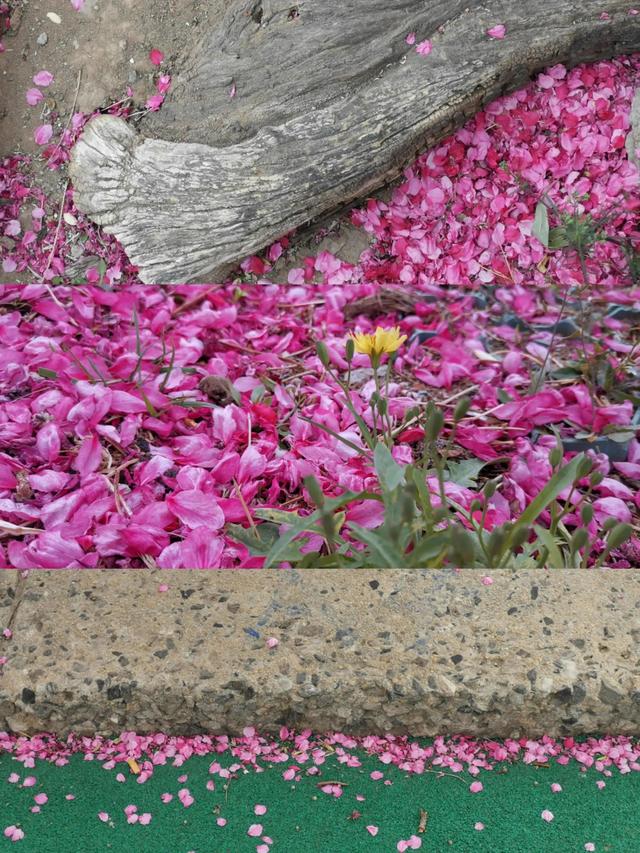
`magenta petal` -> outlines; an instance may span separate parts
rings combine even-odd
[[[214,497],[198,490],[193,489],[176,493],[169,496],[166,501],[168,507],[184,524],[193,529],[199,527],[205,527],[210,530],[220,529],[224,523],[224,515]]]
[[[83,440],[76,458],[75,467],[78,472],[83,478],[96,471],[100,464],[102,456],[102,449],[98,438],[95,434]]]

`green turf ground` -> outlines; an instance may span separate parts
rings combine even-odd
[[[581,773],[577,764],[544,768],[516,764],[505,772],[480,772],[484,790],[474,795],[467,790],[472,778],[465,774],[462,781],[429,773],[414,777],[362,755],[363,767],[349,769],[332,758],[323,765],[321,777],[304,777],[300,783],[283,781],[282,772],[286,765],[267,766],[263,773],[251,772],[231,781],[225,793],[222,780],[207,773],[213,756],[191,758],[180,768],[160,765],[146,784],[138,784],[125,765],[126,783],[116,782],[116,771],[105,771],[99,762],[87,762],[77,755],[62,769],[41,761],[30,771],[6,754],[0,755],[0,850],[28,851],[32,853],[92,853],[96,851],[144,853],[254,853],[261,840],[247,836],[248,825],[260,822],[273,841],[272,853],[354,853],[396,850],[397,841],[417,833],[421,808],[429,813],[421,850],[438,853],[581,853],[586,842],[594,842],[596,853],[640,853],[640,772],[606,778],[594,771]],[[152,822],[146,826],[127,824],[123,808],[136,803],[139,813],[152,812]],[[329,797],[317,788],[318,779],[347,782],[342,798]],[[11,772],[37,776],[37,784],[29,789],[5,782]],[[25,839],[14,843],[1,834],[9,824],[17,824],[25,831]],[[50,797],[38,815],[30,812],[35,793],[44,792]],[[176,795],[182,787],[188,787],[196,803],[185,809]],[[369,779],[371,770],[382,770],[393,785]],[[552,810],[556,818],[548,824],[539,817],[544,809]],[[269,811],[262,817],[254,816],[254,804],[264,804]],[[365,828],[368,823],[379,826],[379,834],[372,838]],[[174,793],[174,799],[165,806],[159,796],[164,792]],[[101,811],[109,812],[110,823],[102,823],[96,815]],[[560,782],[564,791],[553,794],[550,783]],[[216,792],[206,790],[206,781],[214,777]],[[234,762],[227,754],[217,760],[227,766]],[[216,816],[229,821],[223,829],[216,825]],[[599,791],[595,779],[605,779],[606,787]],[[363,814],[354,821],[348,818],[355,809]],[[487,826],[482,832],[473,828],[478,820]],[[187,782],[177,782],[181,774],[188,774]],[[355,794],[365,795],[365,802],[356,801]],[[66,793],[76,795],[72,802],[65,799]]]

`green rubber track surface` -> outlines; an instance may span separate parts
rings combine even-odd
[[[287,764],[265,765],[264,773],[242,772],[228,781],[207,772],[213,760],[227,767],[235,761],[229,755],[192,757],[180,767],[157,766],[151,779],[140,785],[124,763],[107,772],[98,761],[87,761],[80,755],[72,756],[68,765],[60,767],[39,760],[30,770],[7,754],[0,755],[0,850],[34,853],[126,853],[254,853],[263,840],[246,834],[250,825],[261,823],[275,853],[348,853],[396,851],[398,841],[418,834],[421,809],[429,812],[420,850],[438,853],[579,853],[592,843],[597,853],[640,853],[640,772],[621,775],[614,768],[610,778],[591,770],[582,773],[576,761],[564,766],[499,765],[494,771],[481,771],[482,792],[469,792],[470,775],[438,777],[434,772],[414,777],[359,752],[361,768],[348,768],[330,756],[317,776],[303,776],[299,783],[281,778]],[[124,808],[131,804],[153,816],[149,825],[128,824]],[[343,795],[338,798],[319,791],[318,781],[343,781]],[[1,833],[10,825],[18,825],[26,835],[15,843]],[[185,809],[176,794],[187,787],[196,801]],[[38,814],[30,811],[37,793],[49,796]],[[21,787],[28,774],[38,779],[34,787]],[[553,812],[554,820],[546,823],[540,816],[545,809]],[[369,775],[375,770],[384,772],[384,778],[374,782]],[[261,817],[253,812],[256,803],[268,807]],[[175,797],[166,805],[160,797],[166,791]],[[10,773],[19,773],[19,783],[8,783]],[[367,824],[379,827],[375,838],[366,829]],[[553,794],[550,783],[559,783],[563,790]],[[215,792],[206,789],[207,780],[214,778]],[[116,772],[125,772],[126,782],[117,782]],[[109,820],[102,823],[97,813],[108,812]],[[217,826],[216,818],[226,818],[226,826]],[[478,821],[486,826],[482,831],[473,828]],[[604,780],[605,788],[598,788],[595,780]],[[189,779],[179,783],[178,777],[186,773]],[[349,819],[355,810],[362,816]]]

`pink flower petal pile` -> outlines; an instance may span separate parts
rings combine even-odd
[[[506,763],[544,764],[554,762],[563,765],[576,761],[582,769],[593,768],[608,778],[614,769],[623,774],[640,771],[640,741],[627,736],[590,737],[578,742],[572,736],[557,740],[546,735],[537,739],[476,740],[466,736],[436,737],[431,745],[423,746],[406,736],[372,735],[358,737],[337,733],[316,735],[309,730],[298,732],[282,727],[277,738],[260,735],[250,726],[241,737],[221,735],[172,736],[161,733],[139,735],[131,731],[123,731],[117,739],[73,735],[61,739],[47,733],[27,737],[0,731],[0,752],[11,754],[28,771],[41,759],[64,767],[72,754],[84,754],[88,760],[102,761],[105,771],[119,771],[132,758],[138,762],[143,773],[142,784],[152,776],[156,766],[167,764],[180,768],[191,755],[229,756],[235,760],[227,769],[215,759],[209,767],[210,774],[227,780],[243,769],[260,769],[260,763],[287,765],[282,775],[285,781],[294,780],[296,774],[316,774],[330,754],[348,766],[361,766],[355,751],[363,750],[368,755],[378,757],[384,767],[392,765],[407,773],[419,775],[431,770],[475,776],[480,770],[491,771]],[[35,785],[38,778],[28,774],[23,778],[16,772],[8,779],[12,784]],[[178,799],[191,805],[193,798],[188,788],[179,790]],[[266,806],[257,803],[254,814],[266,815]],[[472,793],[482,790],[481,782],[471,782]],[[382,779],[385,773],[374,770],[371,778]],[[172,794],[162,794],[163,801],[171,802]],[[556,792],[563,790],[555,783],[550,787]],[[134,804],[128,808],[132,813],[138,810]],[[37,795],[41,804],[46,802],[41,795]]]
[[[265,765],[280,765],[286,768],[281,775],[285,782],[300,781],[302,776],[321,777],[323,766],[330,755],[350,768],[362,766],[356,750],[378,758],[384,767],[391,765],[408,774],[464,775],[476,776],[482,771],[499,771],[517,762],[541,764],[575,762],[583,772],[592,767],[607,779],[616,770],[622,774],[640,771],[640,742],[625,736],[592,737],[577,743],[571,736],[558,740],[545,736],[538,739],[476,740],[463,736],[448,738],[436,737],[430,745],[423,745],[405,736],[374,736],[354,737],[339,733],[315,735],[309,730],[298,732],[282,727],[277,738],[259,736],[253,727],[246,727],[241,737],[198,735],[192,737],[172,736],[160,733],[141,735],[125,730],[117,739],[70,735],[64,741],[46,733],[27,737],[0,731],[0,751],[10,755],[23,766],[26,775],[14,771],[5,781],[23,788],[36,785],[37,777],[29,774],[39,759],[62,767],[69,763],[70,756],[81,753],[87,761],[98,761],[106,772],[115,772],[118,781],[125,782],[127,777],[118,770],[137,761],[141,770],[135,781],[143,785],[152,777],[156,766],[182,767],[191,756],[212,756],[208,791],[215,790],[214,779],[232,780],[247,772],[263,772]],[[154,819],[151,812],[139,813],[136,803],[131,803],[123,809],[124,816],[112,816],[105,809],[95,813],[98,820],[112,825],[119,821],[147,827]],[[263,842],[255,848],[262,853],[274,843],[264,825],[248,818],[247,835]],[[418,834],[397,841],[396,850],[403,851],[421,849],[422,839]],[[14,822],[3,829],[5,837],[12,841],[21,841],[25,832]],[[318,783],[319,791],[330,796],[342,796],[342,786],[330,781],[325,785]],[[176,796],[187,809],[196,801],[188,788],[181,788]],[[48,794],[41,792],[34,796],[34,811],[50,807]],[[253,808],[253,815],[268,816],[268,807],[257,802]],[[377,825],[369,824],[362,829],[374,838],[380,830]],[[174,794],[166,792],[159,797],[163,806],[173,801]],[[555,815],[545,808],[539,817],[549,824]],[[472,793],[482,791],[482,784],[476,780],[469,785]],[[218,816],[215,824],[222,829],[227,825],[227,818]],[[373,770],[371,778],[383,780],[385,773]],[[484,823],[477,821],[473,827],[478,831],[485,829]],[[220,762],[225,755],[233,762],[224,767]],[[585,842],[584,850],[595,850],[593,842]],[[561,786],[554,783],[551,791],[561,792]],[[358,804],[365,799],[361,794],[354,794]],[[601,778],[595,782],[600,789],[606,785]],[[178,778],[179,784],[187,781],[187,773]],[[66,794],[66,800],[74,800],[74,794]]]
[[[545,383],[530,394],[532,378],[546,359],[563,300],[581,285],[584,273],[574,251],[548,251],[532,235],[535,206],[545,194],[562,209],[607,218],[607,233],[639,247],[640,176],[625,153],[631,99],[640,73],[637,55],[575,68],[551,67],[526,89],[501,98],[410,166],[388,202],[372,199],[351,214],[373,241],[355,265],[322,251],[288,273],[288,285],[271,285],[262,278],[289,246],[287,236],[241,265],[246,285],[167,287],[142,286],[121,247],[78,213],[69,188],[61,212],[31,183],[26,157],[8,157],[0,169],[0,248],[4,273],[32,273],[46,284],[0,285],[0,513],[8,526],[0,531],[0,564],[19,569],[110,566],[259,568],[263,562],[227,536],[226,523],[250,524],[247,515],[260,506],[306,511],[311,507],[301,481],[312,473],[329,494],[374,487],[372,469],[360,455],[302,418],[312,418],[356,444],[361,441],[345,401],[314,355],[314,339],[324,339],[336,369],[345,370],[344,343],[354,327],[371,332],[377,323],[400,324],[403,334],[426,333],[426,339],[404,346],[390,390],[390,414],[396,425],[416,401],[442,400],[448,413],[466,388],[474,395],[473,407],[458,428],[456,454],[487,461],[507,459],[504,478],[484,520],[488,528],[517,517],[550,478],[551,424],[564,436],[594,438],[638,426],[633,401],[593,395],[582,379]],[[599,241],[587,262],[591,303],[600,312],[589,334],[607,350],[611,370],[620,372],[635,352],[631,322],[605,315],[608,306],[639,308],[640,288],[632,283],[622,246]],[[640,444],[631,439],[621,459],[591,452],[604,478],[595,491],[592,537],[607,518],[635,523],[640,502]],[[54,115],[33,131],[50,168],[61,167],[88,117],[78,112],[61,134]],[[383,286],[419,295],[412,314],[344,318],[348,304],[379,292]],[[217,406],[197,386],[208,374],[231,379],[241,401]],[[346,520],[373,527],[381,522],[378,504],[368,501],[350,508]],[[613,566],[640,567],[640,541],[636,538],[613,555]],[[421,431],[411,427],[398,437],[397,461],[410,462]],[[446,494],[468,509],[478,490],[450,482]],[[355,391],[357,407],[366,419],[374,382],[365,379]],[[145,108],[158,109],[172,81],[164,73]],[[130,90],[110,111],[127,117],[133,110]],[[564,340],[562,360],[579,356],[579,341]],[[45,68],[33,77],[39,87],[56,85]],[[509,34],[498,24],[487,35],[498,40]],[[165,56],[155,48],[148,59],[159,67]],[[30,88],[27,102],[37,104],[42,92]]]
[[[344,345],[354,322],[344,318],[352,302],[381,292],[375,283],[346,286],[328,285],[214,285],[158,287],[150,285],[0,285],[0,513],[22,533],[0,541],[1,564],[16,568],[133,567],[154,564],[162,568],[258,567],[263,564],[225,534],[227,522],[248,525],[247,511],[257,507],[311,508],[301,481],[313,473],[328,494],[376,487],[371,464],[333,436],[302,419],[307,416],[358,444],[360,439],[345,400],[320,363],[312,344],[320,329],[336,369],[345,370]],[[488,528],[517,516],[552,476],[548,455],[556,440],[552,435],[533,436],[542,424],[556,423],[566,433],[630,424],[632,404],[597,405],[581,383],[526,396],[517,389],[529,379],[517,338],[502,342],[508,354],[488,363],[469,296],[444,292],[441,304],[430,301],[431,286],[414,284],[415,312],[398,320],[404,333],[429,325],[438,333],[424,345],[416,341],[402,349],[389,390],[391,417],[398,423],[415,402],[433,395],[441,401],[460,386],[473,388],[474,405],[457,430],[458,453],[490,461],[508,455],[509,465],[485,519]],[[637,486],[640,446],[632,440],[626,462],[612,463],[602,453],[594,457],[605,477],[595,491],[593,536],[604,518],[634,519],[640,500]],[[208,375],[231,379],[240,402],[213,403],[199,386]],[[382,522],[378,505],[367,500],[348,509],[347,520],[373,527]],[[410,462],[422,431],[410,428],[400,433],[394,454],[400,463]],[[369,399],[376,387],[365,376],[353,396],[364,418],[370,419]],[[448,482],[447,494],[468,509],[478,491]],[[515,402],[499,404],[497,392],[509,388]],[[360,316],[357,326],[372,331],[376,321]],[[366,356],[356,356],[354,368],[367,368]],[[427,481],[435,496],[438,483]]]

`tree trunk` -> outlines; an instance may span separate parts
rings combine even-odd
[[[640,50],[640,18],[629,15],[630,0],[609,0],[607,20],[602,20],[603,0],[487,0],[483,3],[446,0],[293,0],[234,0],[219,28],[206,34],[188,51],[175,78],[173,89],[161,111],[144,119],[141,134],[116,116],[98,116],[89,123],[72,153],[71,170],[77,206],[119,239],[146,283],[179,283],[220,279],[235,263],[289,231],[364,196],[398,176],[416,155],[455,130],[489,101],[526,84],[533,74],[552,64],[576,64]],[[433,44],[432,53],[422,57],[403,40],[410,31]],[[485,30],[498,24],[506,25],[505,39],[489,39]]]

